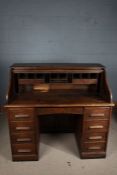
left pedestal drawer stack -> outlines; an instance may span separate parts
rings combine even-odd
[[[38,126],[39,124],[38,119],[36,115],[35,109],[31,108],[17,108],[13,107],[15,108],[9,108],[7,112],[8,112],[8,119],[9,123],[10,137],[12,154],[12,158],[14,161],[18,161],[18,160],[22,161],[25,160],[38,160],[38,153],[39,147],[38,149],[39,137],[39,131]]]

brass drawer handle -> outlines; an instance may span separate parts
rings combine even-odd
[[[16,127],[16,130],[30,130],[32,128],[30,127]]]
[[[30,153],[31,151],[31,149],[18,149],[17,152],[20,153]]]
[[[31,141],[31,138],[19,138],[15,140],[18,142],[20,142]]]
[[[29,118],[29,115],[27,114],[17,114],[16,113],[15,118]]]
[[[102,148],[99,146],[92,146],[87,148],[90,150],[98,150]]]
[[[97,114],[91,114],[90,117],[104,117],[105,116],[104,113],[101,113]]]
[[[89,125],[89,129],[101,129],[105,127],[102,125],[98,125],[92,126],[94,125],[90,126]]]
[[[103,138],[102,136],[91,136],[87,139],[92,140],[99,140]]]

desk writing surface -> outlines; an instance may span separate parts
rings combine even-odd
[[[96,94],[85,92],[85,93],[81,91],[59,90],[54,90],[47,92],[43,92],[23,93],[14,97],[14,98],[9,105],[9,107],[14,106],[24,106],[41,107],[54,107],[61,106],[59,107],[70,106],[105,106],[109,105],[112,106],[113,104],[108,103],[98,95]]]

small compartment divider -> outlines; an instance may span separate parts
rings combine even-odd
[[[51,73],[49,77],[49,82],[52,83],[68,83],[68,73]]]

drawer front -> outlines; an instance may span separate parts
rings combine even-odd
[[[27,121],[35,119],[34,118],[34,110],[31,108],[12,108],[14,109],[9,109],[9,115],[10,121],[14,121],[27,120]]]
[[[101,120],[105,119],[109,119],[110,115],[110,109],[107,107],[89,107],[85,109],[85,120],[90,120],[94,119],[92,120],[97,119],[103,119]]]
[[[12,153],[15,154],[22,154],[20,155],[25,154],[36,154],[37,150],[36,149],[36,145],[34,144],[13,144],[12,147]]]
[[[27,131],[33,131],[35,129],[34,122],[27,121],[29,122],[25,121],[21,121],[17,122],[11,122],[10,125],[11,132],[16,133],[16,132]]]
[[[82,146],[82,151],[93,152],[98,152],[105,151],[106,147],[106,143],[104,142],[101,143],[99,142],[100,143],[96,142],[94,143],[84,143]]]
[[[88,134],[84,134],[83,138],[83,142],[91,142],[102,141],[106,141],[107,139],[107,133],[103,132],[105,133],[98,132],[100,133],[96,133],[92,132]]]
[[[40,108],[39,107],[38,112],[40,115],[44,115],[48,114],[46,115],[53,114],[65,114],[63,113],[68,114],[83,114],[83,108],[81,107],[76,108],[78,107],[68,107],[64,108],[60,107],[58,108],[54,107],[56,108]]]
[[[92,132],[92,133],[95,132],[107,132],[108,130],[109,124],[109,120],[103,120],[97,121],[99,120],[95,121],[95,120],[92,121],[88,120],[90,121],[85,121],[84,124],[84,131],[85,133]]]
[[[11,140],[13,144],[16,143],[20,143],[18,144],[25,143],[35,143],[36,139],[35,138],[35,133],[33,132],[22,132],[24,133],[11,134]]]

